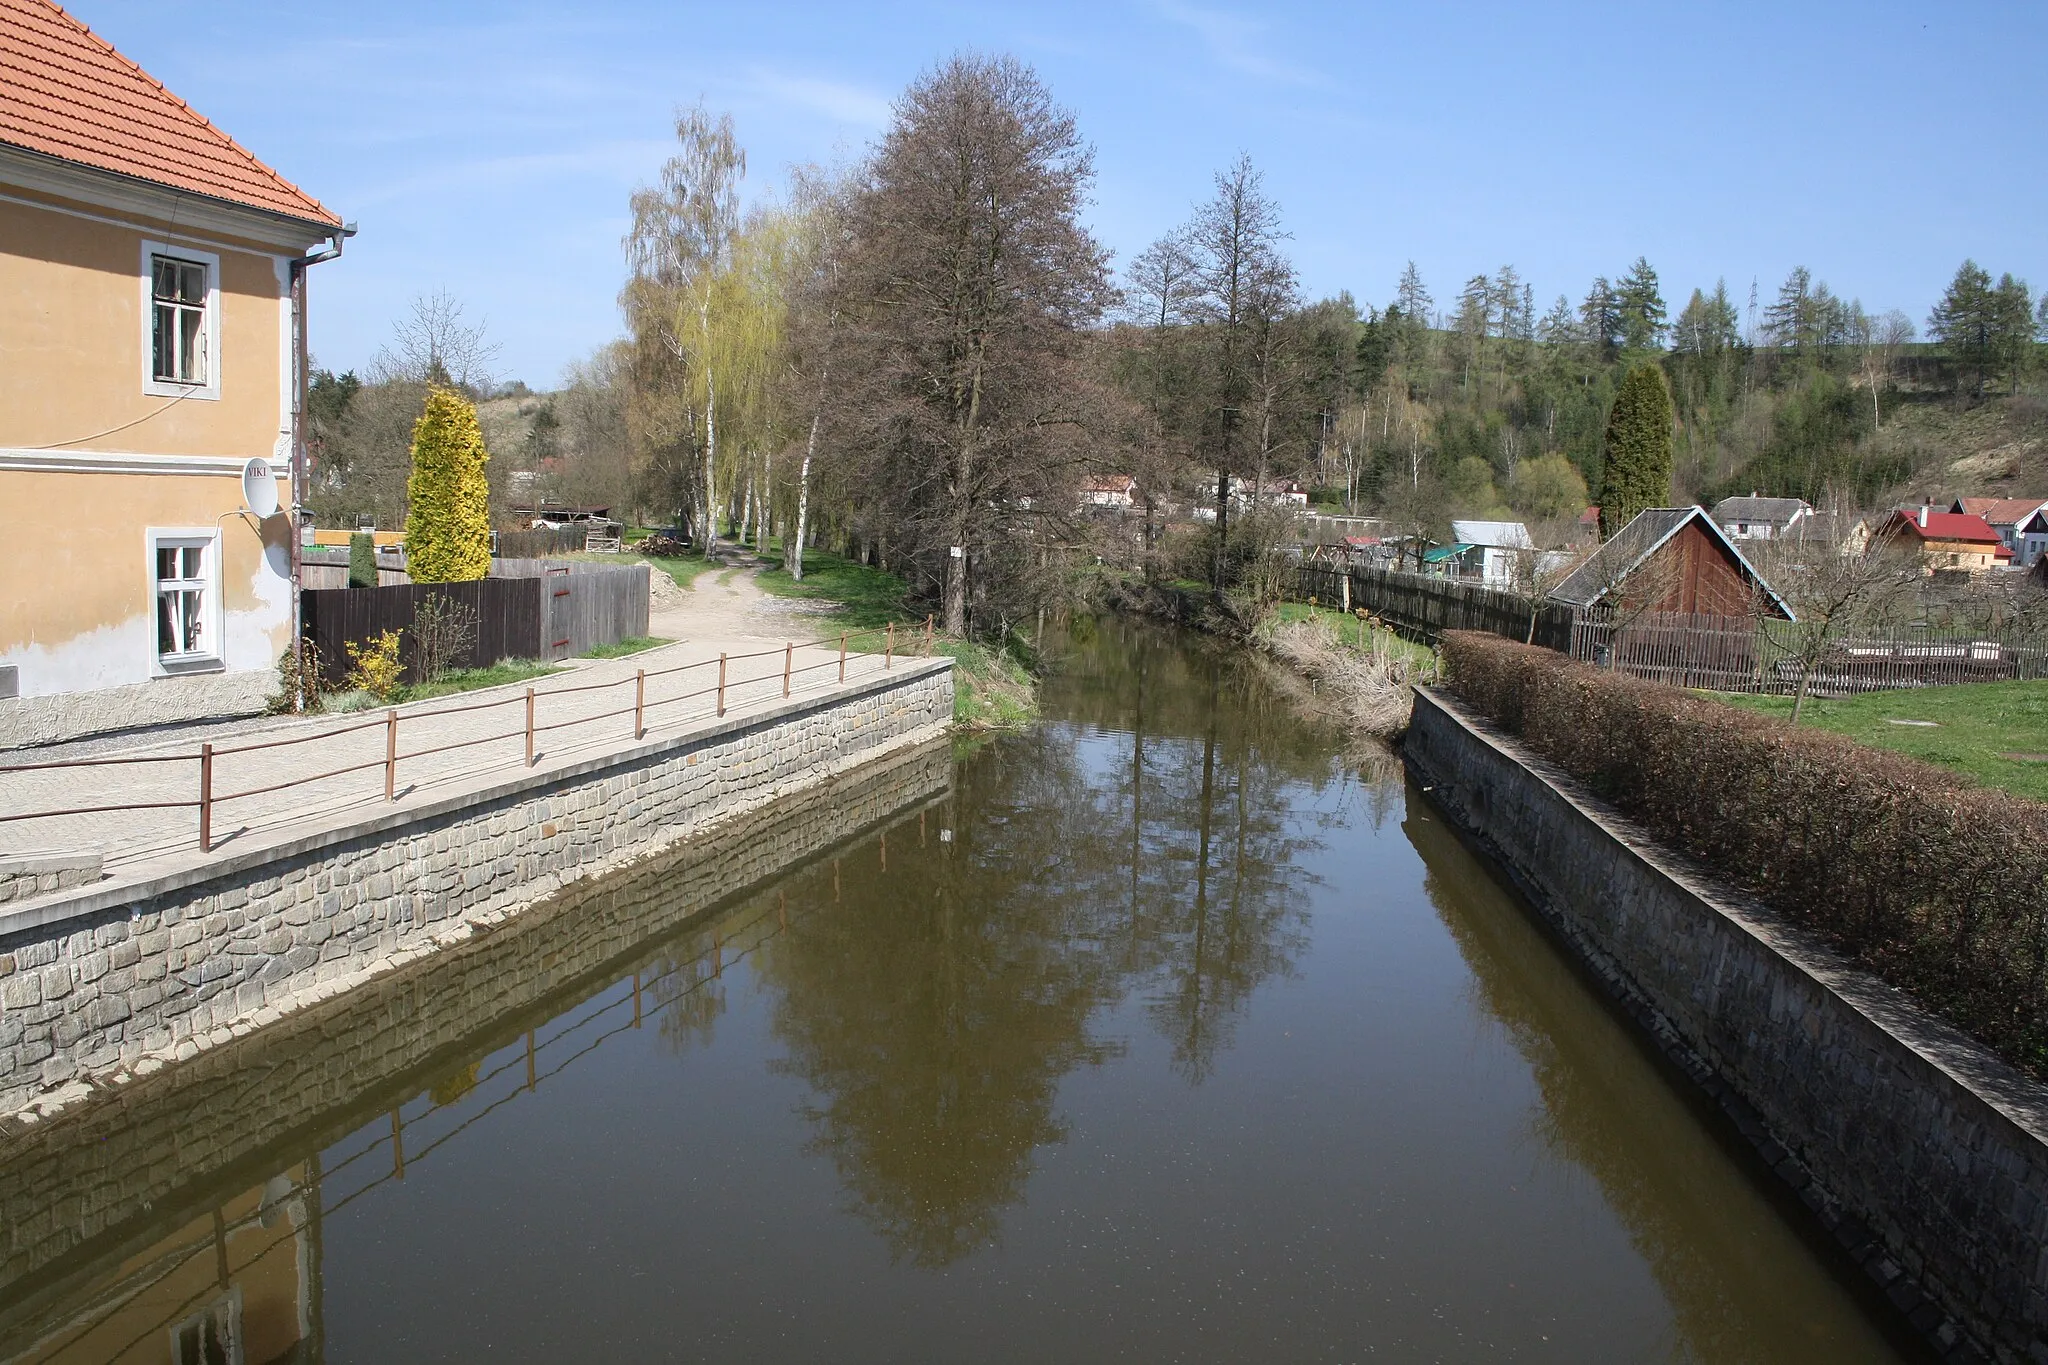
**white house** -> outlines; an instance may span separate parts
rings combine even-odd
[[[1712,513],[1713,520],[1732,540],[1759,540],[1801,536],[1804,522],[1813,516],[1813,507],[1802,499],[1761,497],[1753,493],[1748,496],[1729,497],[1717,504]]]
[[[1522,566],[1534,553],[1536,548],[1525,525],[1521,523],[1477,520],[1452,520],[1453,541],[1472,548],[1477,553],[1460,557],[1468,563],[1476,559],[1480,581],[1488,587],[1511,588],[1521,575]]]
[[[1125,474],[1090,476],[1081,484],[1079,500],[1081,507],[1099,507],[1129,510],[1138,500],[1138,485],[1132,476]]]
[[[2043,548],[2048,546],[2048,534],[2037,536],[2032,554],[2028,554],[2026,529],[2035,519],[2048,510],[2048,500],[1965,497],[1954,500],[1950,511],[1981,517],[1998,534],[2001,544],[2012,553],[2014,567],[2031,567],[2039,558]]]

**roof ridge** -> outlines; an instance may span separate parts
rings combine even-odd
[[[233,150],[261,177],[266,177],[282,187],[324,216],[338,217],[321,202],[294,182],[289,180],[174,92],[55,0],[30,0],[42,5],[75,30],[98,50],[141,79]],[[52,84],[86,90],[51,74]]]

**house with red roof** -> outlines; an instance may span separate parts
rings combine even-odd
[[[261,710],[295,626],[295,508],[303,405],[307,268],[338,253],[350,227],[51,0],[0,0],[0,294],[9,309],[0,334],[0,490],[16,529],[0,541],[0,748],[104,730]]]
[[[1998,534],[2002,544],[2013,553],[2013,563],[2019,567],[2030,567],[2039,560],[2048,537],[2037,531],[2030,540],[2027,529],[2048,511],[2048,499],[2007,499],[1964,497],[1955,500],[1949,511],[1979,516]]]
[[[1923,573],[1947,570],[1980,573],[2012,562],[2013,554],[1998,534],[1981,516],[1955,512],[1939,512],[1925,505],[1894,510],[1872,535],[1870,553],[1910,552],[1918,555]]]

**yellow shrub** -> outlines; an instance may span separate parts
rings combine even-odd
[[[390,701],[399,688],[401,668],[399,657],[400,632],[387,629],[366,646],[348,641],[347,650],[352,665],[346,680],[350,687],[369,693],[380,701]]]
[[[414,430],[406,528],[407,570],[415,583],[472,581],[486,577],[490,567],[490,525],[486,466],[488,455],[474,407],[456,391],[438,386],[431,391]]]

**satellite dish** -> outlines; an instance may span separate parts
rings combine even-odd
[[[247,460],[241,475],[241,490],[245,508],[259,520],[265,520],[277,513],[279,506],[275,475],[268,461],[260,457]]]

